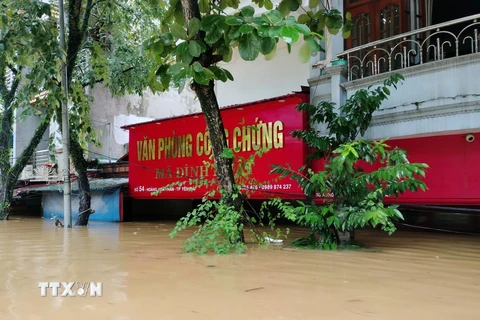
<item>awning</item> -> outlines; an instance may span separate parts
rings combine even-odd
[[[118,188],[127,185],[129,180],[128,178],[108,178],[104,179],[89,179],[91,191],[101,191],[107,189]],[[63,193],[64,189],[64,185],[62,181],[61,183],[47,184],[29,186],[15,189],[14,192],[14,197],[22,196],[28,194],[32,192],[58,192]],[[78,182],[73,180],[71,184],[72,192],[78,192]]]

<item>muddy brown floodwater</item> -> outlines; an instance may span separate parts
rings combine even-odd
[[[395,319],[480,319],[480,237],[397,231],[391,238],[375,231],[357,231],[357,239],[369,245],[371,250],[330,252],[297,250],[288,247],[288,242],[283,246],[250,246],[246,254],[222,256],[182,254],[180,245],[186,234],[172,240],[167,236],[174,224],[157,222],[112,224],[93,222],[89,228],[67,230],[57,229],[51,220],[33,219],[18,219],[0,223],[0,319],[69,319],[183,319]],[[55,281],[76,282],[103,282],[103,297],[52,297],[50,290],[47,297],[41,297],[38,283]],[[296,235],[305,231],[293,230]]]

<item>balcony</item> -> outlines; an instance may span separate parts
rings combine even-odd
[[[480,53],[480,37],[479,33],[480,23],[480,14],[474,15],[434,25],[359,46],[343,52],[338,55],[339,59],[347,61],[348,69],[348,81],[351,81],[409,68],[457,58],[463,56],[476,54]]]
[[[330,66],[325,60],[312,65],[313,69],[320,69],[319,75],[308,80],[313,94],[311,101],[314,105],[323,100],[331,101],[337,104],[342,104],[359,90],[378,86],[393,73],[401,73],[406,80],[383,102],[381,108],[374,113],[371,125],[364,138],[368,139],[391,138],[401,138],[442,135],[454,133],[469,133],[480,132],[480,91],[477,78],[480,73],[480,13],[419,29],[352,48],[337,55]],[[326,129],[322,126],[318,126],[321,133]]]
[[[57,164],[50,160],[50,154],[49,150],[40,150],[36,151],[22,172],[20,180],[32,182],[56,182],[60,180],[60,177]]]

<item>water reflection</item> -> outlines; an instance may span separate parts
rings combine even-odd
[[[173,223],[93,223],[89,228],[57,229],[51,220],[21,219],[0,223],[0,319],[86,319],[248,319],[450,319],[480,319],[480,311],[477,301],[480,296],[480,253],[479,238],[465,236],[399,232],[390,238],[378,232],[366,231],[358,232],[358,238],[370,246],[370,250],[359,252],[352,251],[328,252],[294,250],[285,246],[251,246],[245,255],[213,256],[200,256],[181,254],[181,243],[187,235],[183,234],[173,240],[167,237]],[[103,283],[103,297],[50,297],[41,297],[37,282],[90,281]],[[297,229],[292,231],[292,238],[306,231]]]

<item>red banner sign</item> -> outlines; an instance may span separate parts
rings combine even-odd
[[[204,116],[200,114],[164,119],[125,127],[129,132],[129,192],[133,198],[194,199],[202,198],[209,189],[199,185],[190,181],[212,181],[215,177],[214,169],[208,164],[212,162],[212,150]],[[263,198],[277,196],[290,199],[301,198],[303,193],[297,183],[288,178],[282,179],[275,175],[270,174],[271,164],[288,165],[297,170],[303,165],[306,154],[305,144],[291,136],[291,131],[305,128],[306,123],[304,115],[295,109],[299,103],[308,102],[308,94],[297,93],[290,95],[276,98],[266,101],[226,108],[221,111],[229,147],[234,151],[235,161],[240,161],[261,150],[268,149],[262,156],[255,159],[252,174],[252,181],[242,186],[252,192],[252,198]],[[162,190],[157,196],[151,193]]]

